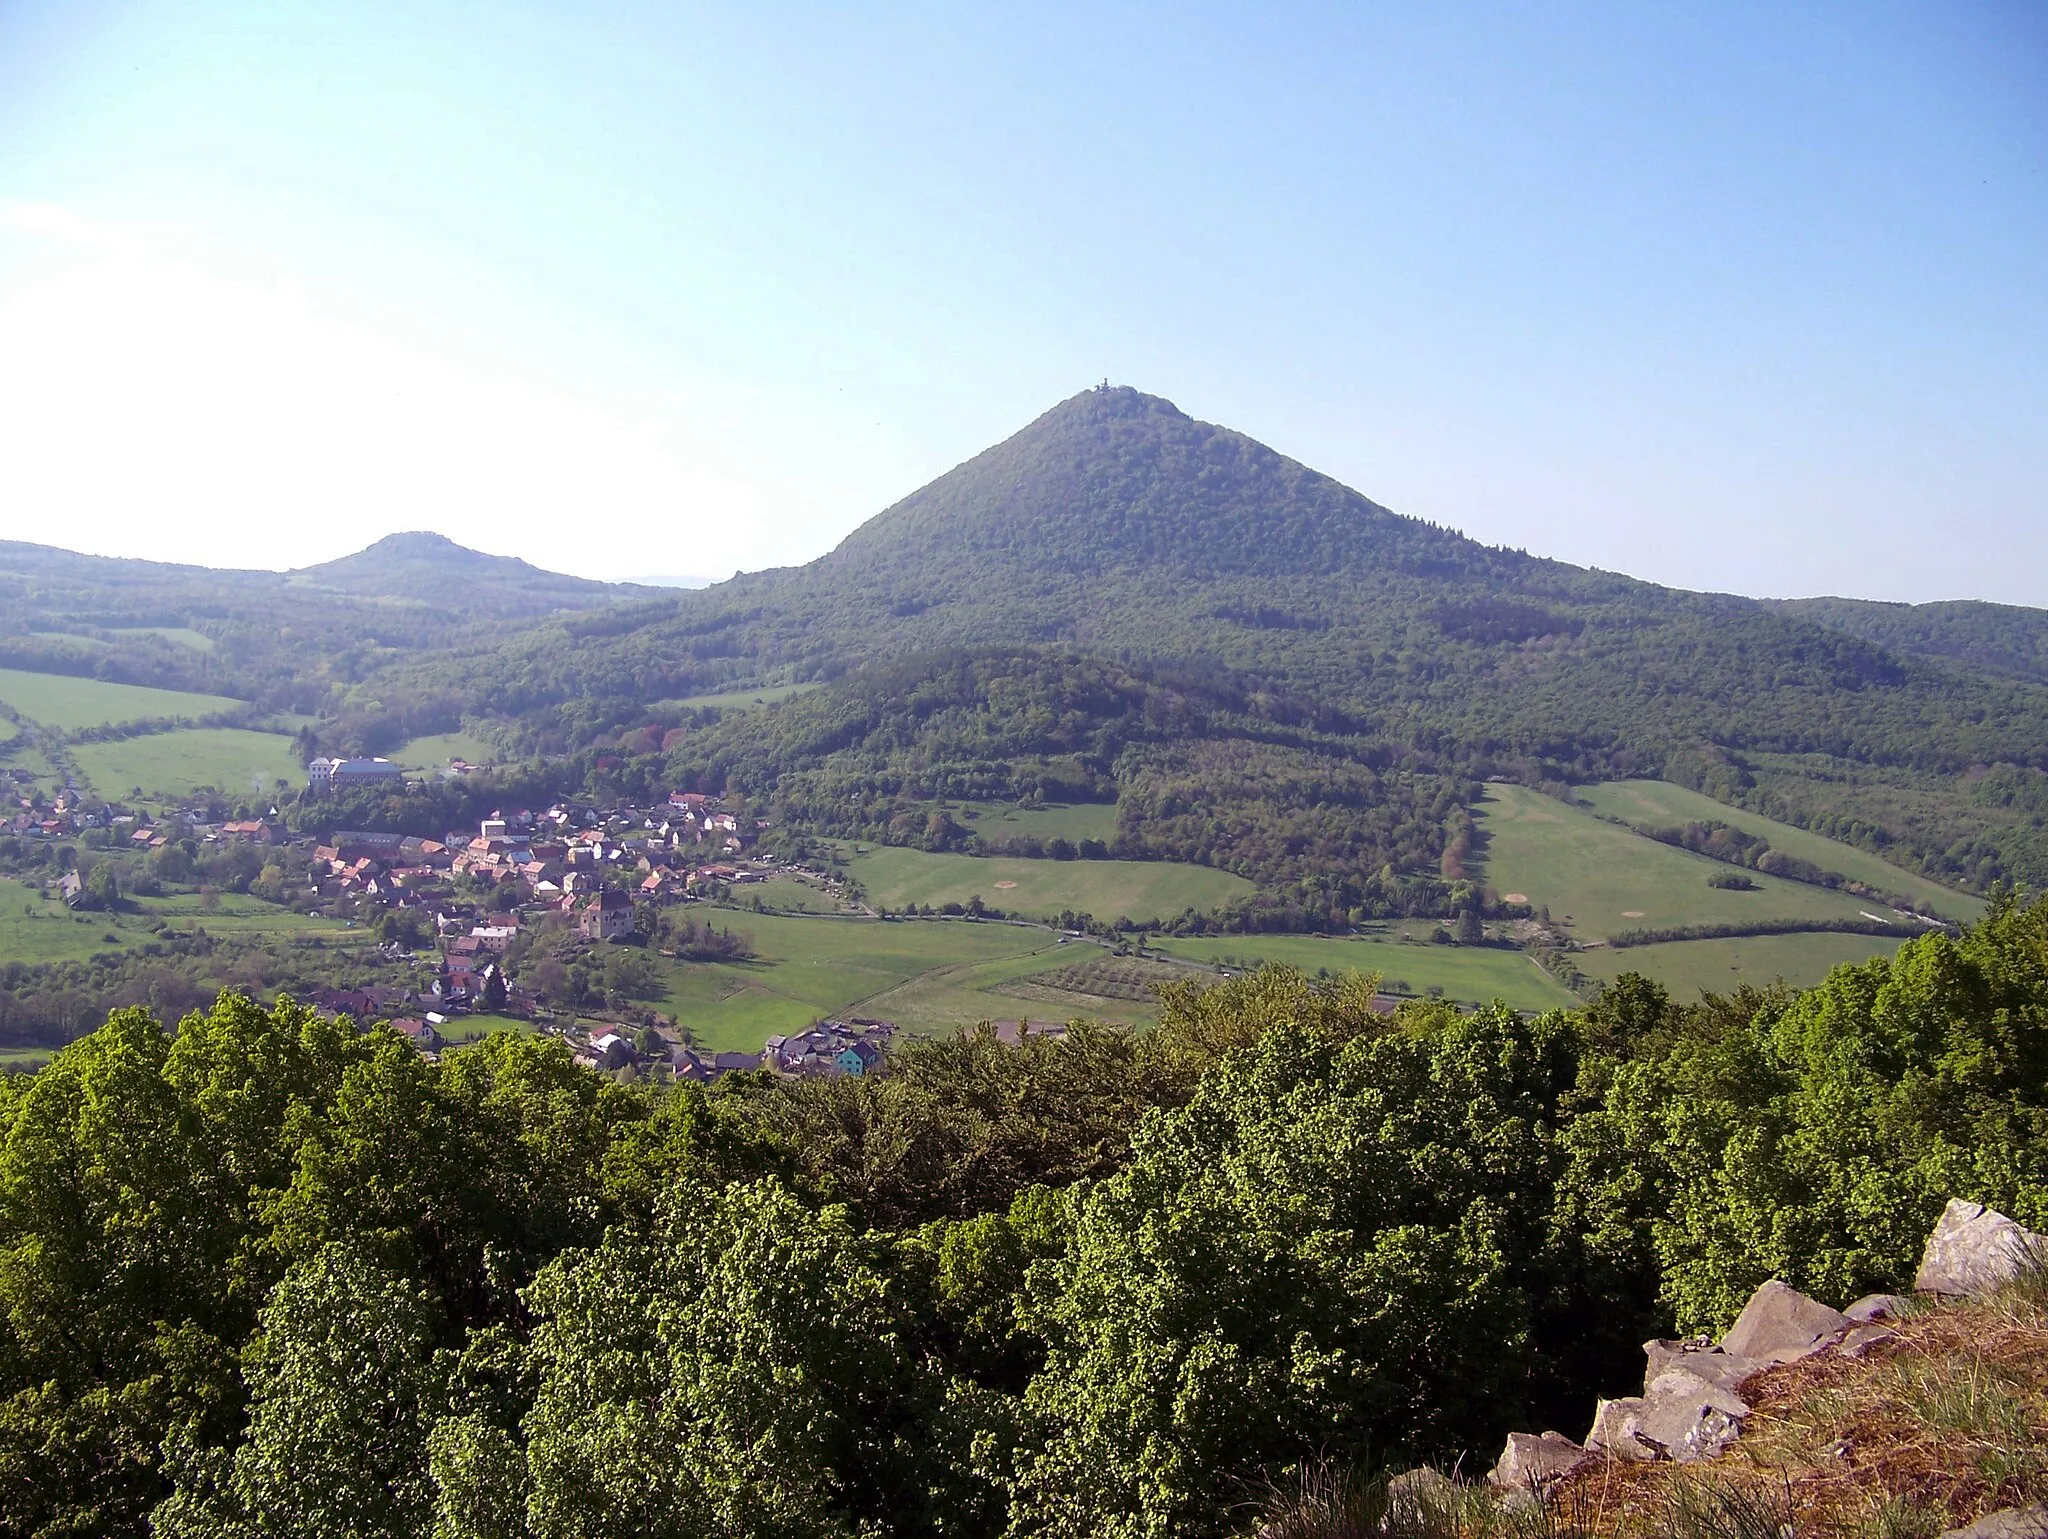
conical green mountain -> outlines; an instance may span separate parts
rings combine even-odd
[[[1127,388],[1085,391],[871,519],[831,552],[806,566],[749,574],[717,587],[546,623],[473,661],[472,698],[511,713],[558,709],[580,721],[725,687],[858,676],[881,661],[968,648],[1054,648],[1151,670],[1216,670],[1341,713],[1354,731],[1485,772],[1547,781],[1658,773],[1880,845],[1900,841],[1953,868],[2017,870],[2011,852],[2048,845],[2048,688],[1908,646],[1890,647],[1826,622],[1743,597],[1685,592],[1490,546],[1395,512],[1237,432],[1193,419],[1168,402]],[[2018,791],[1977,792],[1987,765],[2020,776]],[[1948,809],[1925,817],[1903,811],[1916,797]],[[1895,781],[1882,796],[1847,788]]]

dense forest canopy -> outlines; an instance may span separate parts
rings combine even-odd
[[[1724,1325],[1762,1279],[1780,1275],[1830,1301],[1908,1284],[1927,1228],[1951,1195],[2048,1227],[2048,905],[2003,901],[1959,940],[1933,934],[1803,993],[1749,991],[1687,1007],[1626,976],[1591,1009],[1536,1018],[1415,1003],[1383,1018],[1364,979],[1317,983],[1281,969],[1166,990],[1157,1031],[1088,1029],[1008,1047],[986,1031],[910,1047],[887,1078],[805,1081],[751,1074],[659,1090],[586,1072],[553,1043],[503,1034],[431,1063],[399,1036],[229,996],[171,1026],[121,1011],[34,1076],[0,1081],[0,1528],[18,1534],[580,1536],[621,1534],[1233,1535],[1255,1527],[1258,1497],[1315,1463],[1475,1462],[1510,1428],[1547,1425],[1639,1376],[1645,1336]]]

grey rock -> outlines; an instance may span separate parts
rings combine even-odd
[[[1914,1285],[1916,1291],[1955,1297],[1973,1296],[1991,1291],[2025,1271],[2048,1265],[2048,1237],[2027,1230],[2002,1213],[1978,1204],[1951,1198],[1929,1238]]]
[[[1546,1431],[1540,1435],[1514,1433],[1509,1435],[1501,1457],[1487,1478],[1491,1485],[1509,1491],[1526,1491],[1561,1479],[1592,1461],[1592,1456],[1581,1445],[1555,1431]]]
[[[1415,1501],[1448,1495],[1455,1490],[1455,1482],[1434,1468],[1423,1466],[1405,1472],[1390,1479],[1387,1487],[1390,1497]]]
[[[1669,1369],[1648,1387],[1645,1406],[1633,1426],[1634,1435],[1676,1462],[1688,1463],[1717,1457],[1739,1437],[1742,1422],[1752,1410],[1739,1396],[1682,1366]]]
[[[1899,1318],[1909,1304],[1909,1300],[1897,1294],[1871,1294],[1857,1300],[1841,1311],[1845,1318],[1854,1323],[1863,1324]]]
[[[1756,1358],[1772,1365],[1798,1360],[1820,1349],[1850,1324],[1844,1315],[1775,1279],[1760,1285],[1720,1344],[1729,1355]]]
[[[2007,1509],[1987,1515],[1964,1527],[1947,1530],[1939,1539],[2048,1539],[2048,1506],[2031,1506],[2026,1508]]]
[[[1729,1391],[1737,1390],[1743,1381],[1772,1364],[1762,1360],[1731,1355],[1704,1337],[1681,1340],[1653,1340],[1644,1344],[1646,1358],[1645,1389],[1670,1368],[1683,1367]]]
[[[1626,1461],[1650,1461],[1659,1457],[1659,1450],[1639,1435],[1641,1420],[1650,1403],[1644,1396],[1599,1400],[1592,1429],[1585,1443],[1586,1449]]]
[[[1853,1359],[1862,1359],[1878,1348],[1899,1340],[1897,1333],[1882,1325],[1872,1323],[1852,1326],[1842,1337],[1836,1349],[1841,1355]]]

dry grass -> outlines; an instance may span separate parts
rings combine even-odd
[[[1829,1353],[1769,1371],[1746,1384],[1743,1394],[1756,1409],[1734,1451],[1712,1466],[1635,1465],[1588,1470],[1569,1483],[1557,1500],[1591,1505],[1596,1531],[1630,1535],[1663,1532],[1676,1492],[1689,1484],[1709,1484],[1730,1498],[1778,1503],[1792,1534],[1863,1539],[1920,1539],[2005,1507],[2048,1498],[2048,1280],[2038,1275],[1985,1300],[1916,1312],[1889,1325],[1898,1338],[1858,1361]]]
[[[1587,1469],[1535,1501],[1499,1503],[1477,1486],[1430,1486],[1419,1501],[1388,1500],[1383,1483],[1347,1490],[1326,1477],[1270,1508],[1261,1535],[1284,1539],[1666,1539],[1927,1539],[2002,1508],[2048,1500],[2048,1275],[2038,1274],[1988,1299],[1916,1312],[1889,1325],[1897,1337],[1858,1361],[1830,1353],[1768,1371],[1743,1387],[1755,1411],[1733,1451],[1713,1464],[1607,1463]]]

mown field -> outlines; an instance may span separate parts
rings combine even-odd
[[[1053,916],[1064,910],[1087,913],[1107,922],[1124,915],[1136,920],[1174,916],[1190,906],[1201,912],[1253,891],[1252,882],[1205,866],[1163,862],[1031,859],[934,854],[902,848],[861,846],[846,862],[848,872],[864,886],[872,902],[892,908],[964,902],[977,895],[989,906],[1027,916]]]
[[[840,911],[840,904],[827,893],[816,887],[792,877],[778,876],[759,883],[750,883],[739,889],[741,906],[749,907],[756,901],[771,909],[807,913],[828,914]]]
[[[1587,811],[1518,785],[1489,784],[1478,814],[1484,837],[1483,873],[1486,881],[1505,896],[1522,895],[1531,903],[1544,906],[1582,942],[1600,940],[1624,930],[1785,920],[1856,920],[1864,911],[1887,912],[1870,900],[1752,873],[1756,891],[1731,891],[1708,886],[1709,878],[1735,869],[1600,820]]]
[[[986,839],[997,840],[1030,837],[1045,841],[1062,837],[1078,845],[1085,838],[1108,844],[1116,833],[1116,804],[1059,803],[1027,808],[1006,802],[970,802],[944,803],[956,819]]]
[[[657,711],[665,707],[696,709],[744,710],[775,703],[820,687],[816,682],[805,682],[697,695],[656,702],[650,709]]]
[[[1742,809],[1731,807],[1697,792],[1662,781],[1632,780],[1577,787],[1577,801],[1602,815],[1619,818],[1637,827],[1667,827],[1694,822],[1718,821],[1768,840],[1772,848],[1867,885],[1925,902],[1933,913],[1961,922],[1974,921],[1985,912],[1985,902],[1888,863],[1868,851]]]
[[[127,900],[122,910],[73,914],[55,897],[42,897],[37,887],[0,876],[0,962],[34,963],[87,960],[97,952],[126,950],[154,939],[148,925],[161,920],[182,928],[201,927],[216,935],[259,935],[283,937],[317,933],[330,945],[370,945],[371,933],[319,917],[303,915],[246,895],[220,894],[210,903],[194,894]]]
[[[80,774],[102,796],[119,799],[139,789],[143,794],[181,798],[204,786],[229,794],[268,794],[279,780],[298,788],[306,776],[291,737],[237,728],[197,728],[106,742],[77,744],[69,750]]]
[[[1837,964],[1862,962],[1874,956],[1892,954],[1901,943],[1881,937],[1822,933],[1663,943],[1622,949],[1598,949],[1574,954],[1573,960],[1586,976],[1607,981],[1629,971],[1655,979],[1681,1001],[1692,1002],[1702,993],[1728,993],[1741,983],[1763,988],[1778,979],[1799,988],[1819,983]]]
[[[59,675],[0,669],[0,700],[25,717],[46,726],[64,730],[171,717],[195,718],[239,708],[243,703],[227,697],[167,690]]]
[[[407,768],[423,771],[443,771],[451,759],[459,758],[477,765],[494,765],[500,757],[500,750],[489,741],[473,734],[459,731],[411,739],[389,755],[393,761]]]
[[[1570,993],[1523,952],[1506,949],[1409,944],[1365,937],[1325,937],[1290,935],[1163,938],[1152,948],[1191,961],[1247,968],[1267,962],[1284,963],[1308,973],[1377,973],[1388,991],[1426,995],[1433,988],[1455,1002],[1477,1004],[1499,999],[1518,1009],[1537,1010],[1575,1003]]]
[[[688,1026],[699,1045],[718,1051],[756,1051],[768,1035],[800,1029],[820,1017],[858,1013],[894,1020],[906,1028],[943,1031],[981,1019],[1044,1015],[986,991],[1017,976],[1061,966],[1087,943],[1063,944],[1041,928],[995,923],[777,916],[720,910],[714,922],[749,936],[758,957],[739,963],[664,963],[672,984],[660,1007]]]

